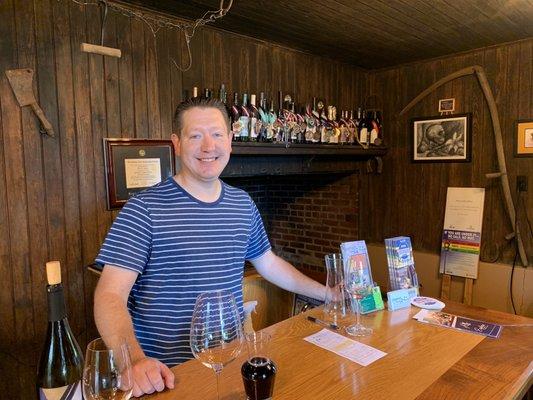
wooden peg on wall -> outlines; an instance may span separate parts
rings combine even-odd
[[[104,46],[97,45],[85,43],[81,43],[81,51],[88,53],[98,54],[106,56],[114,57],[119,58],[121,57],[121,51],[120,49],[112,48]]]

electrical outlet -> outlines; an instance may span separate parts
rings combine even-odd
[[[527,192],[528,188],[528,181],[527,176],[523,175],[519,175],[518,177],[517,175],[517,191],[522,192]]]

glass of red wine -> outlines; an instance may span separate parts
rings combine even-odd
[[[248,360],[241,366],[241,371],[247,400],[267,400],[272,398],[277,367],[268,355],[268,344],[272,336],[265,332],[253,332],[245,335],[248,352]]]

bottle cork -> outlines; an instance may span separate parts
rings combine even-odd
[[[50,261],[46,263],[46,268],[47,280],[49,285],[56,285],[61,283],[61,273],[60,262],[58,261]]]

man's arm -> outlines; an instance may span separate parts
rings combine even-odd
[[[113,346],[113,338],[120,337],[124,338],[129,346],[131,355],[134,385],[133,396],[138,397],[145,393],[149,394],[158,391],[162,391],[165,387],[174,388],[174,375],[167,366],[157,360],[146,357],[135,336],[132,321],[127,308],[127,300],[132,287],[139,273],[126,269],[106,264],[95,291],[94,302],[94,313],[96,325],[101,336],[108,345]]]
[[[258,273],[262,275],[268,281],[286,290],[324,301],[325,297],[326,287],[303,274],[289,263],[276,255],[270,250],[260,257],[251,261]]]

